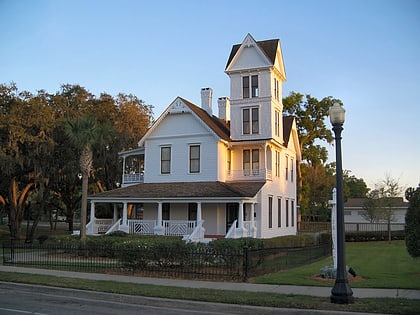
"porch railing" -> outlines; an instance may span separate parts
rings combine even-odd
[[[113,219],[103,219],[95,218],[94,220],[88,223],[87,228],[87,233],[90,234],[102,234],[107,232],[112,225],[113,223]]]
[[[128,220],[129,229],[129,233],[131,234],[152,235],[154,234],[154,228],[156,225],[156,220]]]
[[[132,174],[123,174],[123,184],[132,183],[140,183],[144,182],[144,174],[142,173],[136,173]]]
[[[197,221],[171,220],[163,220],[162,223],[163,223],[164,231],[164,235],[173,236],[178,236],[191,235],[194,230],[196,226]]]
[[[245,181],[262,180],[260,179],[267,180],[272,180],[272,171],[269,169],[257,169],[255,170],[227,170],[227,180],[238,180]]]

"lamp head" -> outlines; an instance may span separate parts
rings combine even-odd
[[[345,110],[343,106],[338,103],[335,103],[330,107],[329,112],[330,120],[332,125],[341,125],[344,123],[345,119]]]

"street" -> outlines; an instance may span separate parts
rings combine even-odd
[[[206,315],[229,314],[286,314],[284,309],[256,307],[225,304],[196,302],[168,299],[151,298],[98,292],[30,285],[0,282],[0,315],[27,314],[50,315],[88,314],[93,315],[122,314],[126,315],[137,314],[173,315],[178,314]],[[287,313],[302,313],[298,310],[292,310],[288,309]]]

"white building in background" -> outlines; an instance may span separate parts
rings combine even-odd
[[[296,164],[302,159],[294,117],[283,116],[282,93],[282,83],[287,81],[279,39],[256,41],[249,33],[242,42],[232,47],[225,70],[230,79],[230,98],[220,97],[217,102],[218,117],[214,115],[213,92],[210,88],[202,88],[200,107],[179,96],[169,105],[139,142],[137,149],[120,153],[123,163],[122,188],[89,196],[91,204],[90,221],[87,226],[88,234],[109,233],[117,230],[140,234],[179,235],[190,240],[199,241],[205,238],[232,237],[246,237],[267,238],[276,236],[297,234]],[[95,211],[96,205],[105,203],[114,205],[114,215],[112,219],[97,219]]]

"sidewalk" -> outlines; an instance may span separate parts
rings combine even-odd
[[[223,282],[200,281],[175,279],[154,278],[104,274],[96,273],[85,273],[64,271],[45,269],[38,269],[22,267],[17,267],[0,265],[0,271],[32,274],[47,275],[61,277],[75,278],[95,280],[105,280],[110,281],[131,283],[144,284],[190,288],[202,288],[235,291],[268,292],[283,294],[316,296],[319,297],[329,297],[331,294],[331,287],[296,286],[290,285],[272,285],[245,283]],[[362,288],[352,288],[354,298],[393,298],[420,299],[420,290],[390,289]]]

